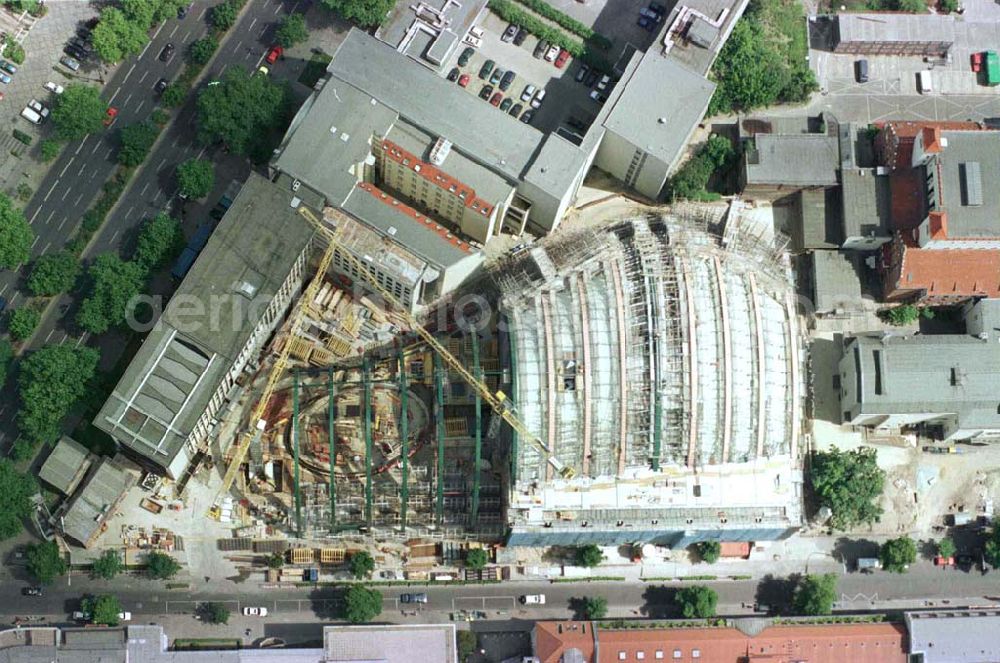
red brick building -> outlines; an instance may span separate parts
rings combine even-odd
[[[746,631],[731,627],[632,629],[615,629],[580,621],[537,622],[533,635],[535,656],[543,663],[639,663],[661,661],[682,663],[907,663],[907,632],[904,625],[887,623],[812,625],[780,625],[766,626],[753,635],[760,621],[746,620]]]

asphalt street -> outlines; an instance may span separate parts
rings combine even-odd
[[[156,104],[153,86],[160,77],[174,79],[182,66],[187,46],[208,32],[207,13],[214,2],[197,2],[184,20],[169,20],[155,31],[147,48],[137,57],[120,65],[104,90],[104,97],[120,111],[114,128],[69,145],[51,169],[25,210],[37,236],[31,256],[57,251],[69,241],[82,216],[114,169],[118,142],[116,128],[148,119]],[[183,160],[205,154],[205,148],[194,140],[195,103],[193,94],[182,108],[173,112],[174,118],[83,256],[85,260],[112,250],[126,255],[136,228],[145,219],[167,208],[177,192],[173,172]],[[264,56],[277,21],[285,13],[295,10],[301,3],[293,0],[249,0],[237,24],[232,28],[201,81],[202,85],[220,76],[230,66],[256,68]],[[29,349],[57,343],[87,343],[89,338],[73,329],[74,301],[70,294],[61,296],[40,324]],[[0,444],[15,439],[16,388],[10,380],[0,395]],[[211,153],[218,162],[217,190],[206,199],[210,208],[230,181],[222,174],[238,171],[245,177],[250,165],[242,158]],[[0,293],[13,308],[28,295],[23,288],[28,268],[0,275]],[[123,349],[115,337],[101,345],[104,366],[111,365]],[[173,42],[177,51],[168,64],[157,59],[164,45]],[[292,75],[292,67],[280,62],[270,70],[272,76]],[[201,219],[191,216],[185,230],[190,234]],[[189,202],[189,212],[199,207]]]
[[[608,599],[609,616],[664,618],[677,616],[673,595],[680,583],[642,583],[606,582],[584,583],[512,582],[484,585],[385,587],[382,620],[403,622],[447,620],[451,611],[484,611],[490,620],[557,618],[572,617],[579,608],[580,598],[599,595]],[[161,584],[134,578],[99,582],[80,575],[45,588],[44,597],[22,597],[16,580],[5,583],[6,600],[0,608],[0,615],[12,620],[14,616],[45,615],[57,620],[73,611],[79,598],[85,594],[112,593],[120,599],[124,607],[140,619],[153,616],[193,614],[199,602],[222,600],[237,612],[245,606],[263,606],[276,615],[290,616],[311,613],[316,619],[330,619],[335,613],[337,590],[330,588],[284,588],[247,583],[236,590],[222,591],[208,582],[194,581],[188,590],[164,590]],[[942,570],[922,564],[903,576],[881,571],[872,575],[853,573],[842,575],[838,581],[838,611],[852,612],[921,607],[928,605],[959,607],[990,604],[1000,592],[1000,575],[994,572],[983,576],[976,572]],[[790,586],[784,578],[759,580],[703,582],[719,594],[719,615],[751,614],[755,603],[776,606],[790,597]],[[426,606],[401,605],[399,597],[404,592],[425,592],[429,598]],[[545,594],[545,606],[523,606],[517,600],[523,594]]]

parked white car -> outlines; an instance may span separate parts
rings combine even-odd
[[[31,99],[27,105],[44,119],[48,117],[50,112],[49,109],[35,99]]]
[[[482,46],[482,42],[481,38],[475,36],[470,33],[465,36],[463,42],[475,48],[479,48]]]
[[[120,622],[127,622],[132,620],[131,612],[127,611],[119,613],[118,617]]]
[[[538,594],[536,595],[525,595],[521,597],[520,602],[525,605],[543,605],[547,602],[544,594]]]
[[[44,84],[45,89],[54,93],[58,95],[63,93],[64,87],[54,82],[50,81]]]
[[[550,62],[554,62],[559,54],[560,50],[559,46],[553,45],[549,47],[549,48],[544,57],[545,61]]]
[[[265,617],[268,615],[268,611],[266,607],[248,607],[243,607],[243,615],[248,616],[254,616]]]

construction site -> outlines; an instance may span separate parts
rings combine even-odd
[[[734,207],[691,206],[627,216],[593,230],[563,231],[495,261],[475,280],[427,311],[420,323],[389,303],[376,284],[362,287],[337,249],[353,221],[329,208],[324,211],[326,250],[315,273],[285,324],[276,333],[247,392],[244,433],[225,453],[230,466],[222,487],[237,490],[215,510],[221,520],[246,533],[264,527],[307,541],[369,537],[386,542],[419,539],[502,542],[512,546],[647,543],[681,547],[700,540],[758,541],[784,538],[801,525],[800,429],[802,425],[804,354],[783,247],[768,229]],[[465,293],[484,301],[474,316],[452,310]]]

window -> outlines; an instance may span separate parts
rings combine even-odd
[[[654,656],[655,659],[660,660],[664,659],[664,652],[661,650],[656,650]]]
[[[636,659],[639,660],[643,660],[645,657],[644,651],[637,651],[636,654]]]
[[[622,661],[626,660],[627,654],[623,651],[619,651],[618,656],[618,660],[622,660]]]
[[[701,657],[701,654],[700,649],[693,649],[691,654],[692,658],[693,658],[697,659]]]
[[[674,659],[678,659],[682,658],[682,650],[678,649],[673,650],[673,657]]]

